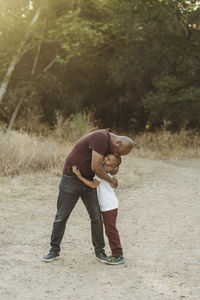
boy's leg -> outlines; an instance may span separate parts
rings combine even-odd
[[[108,238],[109,244],[112,252],[112,256],[119,256],[123,254],[121,244],[119,235],[118,231],[116,227],[116,222],[118,209],[113,209],[113,210],[102,212],[103,219],[104,223],[105,231]]]
[[[83,202],[88,212],[91,222],[91,229],[92,241],[97,258],[99,254],[104,254],[102,255],[106,257],[104,247],[105,247],[105,243],[103,233],[103,224],[97,196],[96,190],[97,189],[93,190],[89,188],[87,186],[84,192],[81,196]]]

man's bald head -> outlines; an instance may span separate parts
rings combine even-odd
[[[132,139],[126,136],[118,136],[112,133],[110,133],[110,149],[109,149],[112,154],[117,155],[127,155],[132,149],[134,144]]]

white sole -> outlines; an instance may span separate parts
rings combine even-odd
[[[43,262],[48,263],[53,261],[59,258],[59,256],[56,257],[51,259],[44,259],[43,257]]]
[[[99,259],[100,258],[96,257],[97,260],[103,263],[107,263],[107,261]]]

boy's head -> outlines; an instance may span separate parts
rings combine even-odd
[[[106,156],[105,154],[103,161],[103,165],[106,166],[119,167],[119,166],[121,163],[121,156],[116,156],[112,154],[107,154]]]

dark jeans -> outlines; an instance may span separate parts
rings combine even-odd
[[[88,212],[91,222],[91,228],[92,242],[95,250],[95,254],[97,254],[104,251],[105,244],[103,234],[103,225],[99,206],[97,196],[96,189],[92,189],[88,187],[77,178],[78,177],[73,176],[63,175],[59,187],[59,192],[57,204],[57,211],[53,225],[51,237],[51,250],[56,250],[54,251],[60,252],[60,246],[64,233],[67,221],[69,217],[79,198],[81,198]]]

